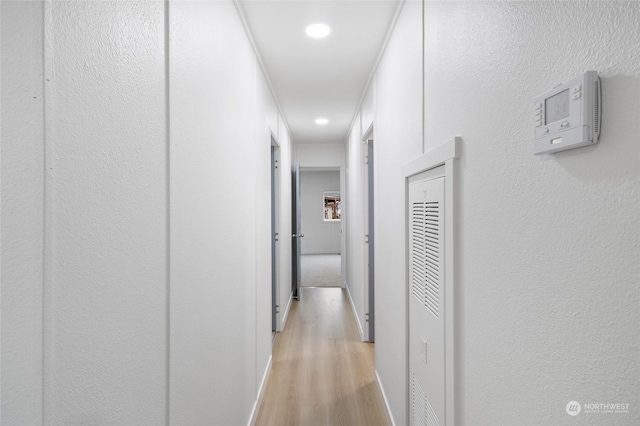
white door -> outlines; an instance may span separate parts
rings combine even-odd
[[[408,226],[409,230],[409,345],[410,425],[445,426],[445,371],[444,252],[444,177],[429,178],[419,175],[409,180]]]

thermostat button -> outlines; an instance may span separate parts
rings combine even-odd
[[[561,123],[561,127],[564,128],[568,127],[569,126],[569,122],[567,121],[563,121],[565,122]]]

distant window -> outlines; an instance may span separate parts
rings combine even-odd
[[[324,199],[323,204],[323,208],[324,210],[323,215],[324,221],[341,221],[341,209],[340,192],[334,191],[325,191],[323,195]]]

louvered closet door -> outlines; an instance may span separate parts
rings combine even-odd
[[[409,233],[409,306],[410,396],[410,425],[445,426],[445,364],[444,301],[444,177],[422,179],[418,176],[410,180],[409,187],[408,219]]]

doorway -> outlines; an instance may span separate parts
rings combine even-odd
[[[305,236],[302,242],[301,251],[301,287],[342,287],[342,201],[340,179],[341,175],[339,167],[308,168],[301,168],[300,179],[300,204],[302,229]]]

